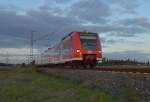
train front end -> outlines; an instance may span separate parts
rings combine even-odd
[[[76,47],[76,54],[78,58],[82,59],[82,62],[85,67],[87,66],[91,66],[91,67],[96,65],[97,62],[101,62],[102,58],[102,52],[101,45],[100,41],[99,36],[97,33],[83,32],[79,32],[81,33],[77,33],[79,34],[77,35],[79,39],[80,40],[76,41],[76,44],[80,45]]]

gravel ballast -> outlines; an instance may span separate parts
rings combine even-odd
[[[78,83],[78,84],[82,84],[94,89],[102,90],[106,91],[109,95],[121,98],[123,101],[128,102],[150,102],[150,74],[142,74],[128,73],[110,72],[103,72],[91,70],[81,70],[63,69],[44,69],[41,71],[45,72],[50,75],[61,78],[72,80]]]

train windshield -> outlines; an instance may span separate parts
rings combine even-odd
[[[89,34],[91,33],[83,34],[85,33],[80,33],[80,39],[82,48],[86,50],[96,50],[97,46],[96,48],[97,44],[97,35],[98,34],[94,33]]]

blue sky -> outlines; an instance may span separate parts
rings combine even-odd
[[[138,10],[139,14],[139,15],[147,17],[150,17],[150,15],[149,11],[148,11],[150,6],[150,2],[146,2],[145,4],[140,7],[139,8],[139,12]]]
[[[93,32],[98,32],[100,36],[102,41],[104,57],[113,58],[113,59],[124,58],[128,57],[133,59],[135,58],[138,60],[150,60],[150,46],[149,42],[150,36],[150,12],[149,14],[150,1],[148,0],[104,0],[10,0],[0,0],[0,53],[4,53],[7,52],[15,54],[16,53],[29,54],[29,39],[31,29],[36,31],[34,38],[37,39],[46,34],[50,34],[45,38],[48,40],[41,40],[35,43],[35,51],[38,52],[39,50],[47,48],[56,43],[64,36],[68,33],[72,31],[83,31],[85,30]]]
[[[20,8],[23,9],[31,9],[35,7],[40,6],[43,2],[43,0],[10,0],[12,1],[8,0],[1,0],[0,3],[2,6],[7,6],[7,7],[11,6],[15,6]]]

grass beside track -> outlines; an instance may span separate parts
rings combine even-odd
[[[78,85],[74,82],[69,80],[65,80],[56,78],[42,74],[38,73],[34,70],[31,68],[26,68],[28,69],[22,68],[16,68],[8,70],[4,70],[4,68],[0,68],[0,102],[119,102],[118,100],[109,96],[105,93],[98,90],[93,90],[86,87],[82,85]]]

